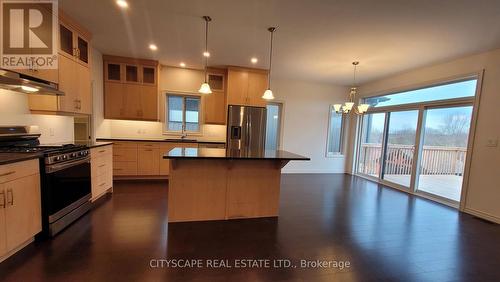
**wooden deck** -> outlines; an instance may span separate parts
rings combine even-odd
[[[421,175],[419,179],[419,184],[418,186],[419,190],[453,200],[454,201],[460,201],[462,181],[463,178],[461,176],[451,175]],[[402,185],[408,187],[410,183],[410,175],[401,175],[387,174],[384,178],[388,181]]]

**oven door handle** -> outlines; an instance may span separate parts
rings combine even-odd
[[[58,164],[48,165],[46,168],[46,173],[51,173],[55,172],[71,167],[81,164],[90,162],[90,158],[86,158],[76,161],[72,161],[68,163]]]

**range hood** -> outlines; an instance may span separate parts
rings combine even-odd
[[[35,95],[52,95],[61,96],[65,95],[64,92],[58,90],[58,85],[52,82],[47,81],[37,78],[7,70],[3,69],[0,69],[0,88],[23,93]]]

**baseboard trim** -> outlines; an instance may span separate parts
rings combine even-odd
[[[463,211],[469,214],[486,220],[497,224],[500,224],[500,218],[497,217],[493,215],[483,212],[469,208],[466,207]]]

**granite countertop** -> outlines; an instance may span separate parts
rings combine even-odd
[[[97,140],[116,141],[125,141],[146,142],[169,142],[184,143],[182,142],[189,143],[209,143],[219,144],[223,144],[227,143],[224,141],[210,140],[196,139],[188,138],[184,139],[166,138],[132,138],[116,137],[113,137],[109,138],[97,138]]]
[[[249,152],[237,150],[230,150],[214,148],[180,148],[178,147],[173,149],[163,156],[164,159],[238,159],[261,160],[310,160],[310,158],[282,150],[267,150],[260,152]]]
[[[113,144],[113,142],[109,142],[91,141],[75,141],[74,144],[77,145],[84,145],[88,147],[88,148],[92,148],[104,146],[111,145]]]
[[[43,153],[0,153],[0,165],[12,163],[29,160],[34,159],[41,158],[43,157]]]

